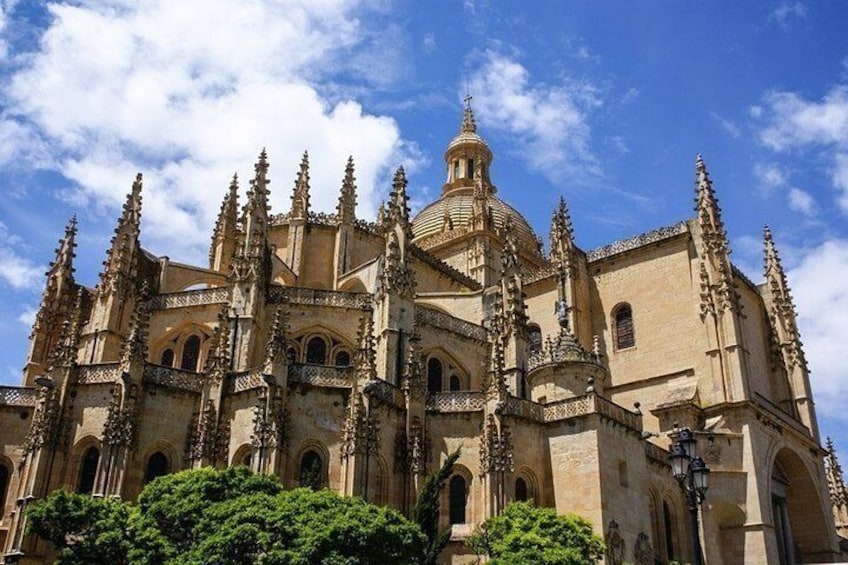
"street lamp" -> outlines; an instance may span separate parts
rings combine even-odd
[[[706,465],[701,457],[697,455],[697,441],[689,428],[683,428],[679,433],[672,447],[669,457],[673,475],[680,485],[685,494],[691,518],[691,523],[693,550],[693,564],[702,565],[702,552],[699,531],[698,510],[704,499],[708,488],[710,470]]]

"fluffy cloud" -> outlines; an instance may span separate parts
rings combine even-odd
[[[805,19],[807,15],[807,7],[799,1],[792,2],[784,1],[771,12],[768,19],[775,22],[782,27],[787,28],[794,19]]]
[[[592,85],[566,81],[552,85],[532,81],[529,71],[515,59],[489,49],[483,56],[483,61],[471,77],[470,90],[474,95],[474,108],[482,123],[487,127],[516,137],[523,158],[534,168],[554,182],[559,182],[568,177],[600,173],[599,165],[589,146],[591,132],[587,120],[588,113],[602,104]]]
[[[799,314],[799,324],[811,372],[816,401],[820,412],[831,417],[848,419],[843,400],[848,392],[848,382],[845,378],[844,365],[845,334],[844,329],[844,318],[848,308],[848,288],[844,283],[848,274],[848,240],[836,239],[827,241],[806,254],[797,266],[789,271],[788,275]]]
[[[208,243],[209,229],[233,172],[238,170],[245,186],[260,148],[267,147],[272,167],[272,204],[278,213],[287,209],[294,176],[303,150],[310,152],[314,208],[333,209],[348,154],[355,157],[362,213],[372,213],[375,187],[397,163],[416,159],[415,147],[405,143],[393,119],[368,114],[357,101],[343,96],[331,101],[319,94],[344,61],[362,60],[364,48],[360,40],[366,33],[362,8],[353,0],[271,0],[171,1],[87,0],[48,5],[50,20],[36,52],[28,55],[4,91],[7,109],[2,118],[20,131],[13,137],[0,135],[0,164],[24,153],[37,154],[77,187],[69,197],[77,206],[100,206],[111,212],[121,203],[137,170],[145,174],[143,239],[152,249],[186,259],[199,259]]]
[[[812,216],[815,212],[815,201],[811,194],[801,189],[791,187],[788,194],[789,200],[789,205],[790,209],[808,216]]]
[[[30,290],[37,289],[43,282],[45,268],[37,265],[20,253],[17,249],[21,243],[19,238],[9,232],[8,228],[0,222],[0,281],[16,290]]]
[[[759,136],[762,143],[776,152],[783,153],[813,149],[830,159],[832,184],[839,192],[838,202],[842,210],[848,214],[848,86],[842,85],[834,88],[819,101],[809,101],[793,92],[773,92],[764,97],[764,106],[755,118],[762,120]],[[795,203],[799,202],[796,194]]]

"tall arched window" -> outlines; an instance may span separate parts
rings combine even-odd
[[[614,315],[615,343],[617,349],[625,349],[635,346],[635,337],[632,310],[629,304],[623,304],[616,309]]]
[[[7,495],[10,483],[11,474],[9,468],[4,464],[0,462],[0,518],[3,518]]]
[[[306,363],[322,365],[326,364],[327,356],[327,343],[320,337],[317,336],[310,339],[307,345],[306,356]]]
[[[100,453],[98,448],[92,446],[85,451],[82,458],[78,481],[78,485],[77,492],[83,494],[92,494],[100,458]]]
[[[310,449],[305,452],[301,459],[299,478],[299,486],[306,487],[315,490],[322,488],[323,484],[322,476],[323,474],[323,461],[321,456],[314,450]]]
[[[529,497],[528,496],[528,487],[526,481],[522,477],[516,478],[515,487],[515,500],[519,502],[527,501]]]
[[[147,463],[144,480],[145,484],[153,480],[158,477],[163,476],[168,474],[170,470],[170,464],[168,458],[161,452],[156,452],[149,457]]]
[[[200,352],[201,341],[199,336],[195,335],[189,336],[184,343],[180,367],[182,370],[197,371]]]
[[[450,391],[461,391],[461,380],[459,376],[455,374],[451,375],[449,385]]]
[[[666,548],[666,558],[670,561],[676,560],[678,554],[677,549],[675,527],[675,519],[667,501],[663,501],[663,511],[664,533]]]
[[[428,384],[427,388],[429,393],[436,393],[442,391],[442,387],[443,369],[441,361],[435,357],[431,357],[428,361],[427,368]]]
[[[172,367],[174,362],[174,353],[173,349],[169,348],[163,351],[161,357],[160,364],[168,367]]]
[[[466,524],[466,506],[467,502],[466,495],[466,482],[464,477],[458,474],[451,477],[449,484],[449,521],[451,525],[456,524]]]

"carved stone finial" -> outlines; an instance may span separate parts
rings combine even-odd
[[[308,215],[310,203],[310,186],[309,163],[308,152],[304,151],[298,174],[296,178],[295,185],[292,197],[291,219],[306,219]]]
[[[467,94],[464,100],[465,103],[463,111],[463,117],[460,132],[463,133],[476,133],[476,123],[471,105],[471,101],[472,97]]]
[[[285,358],[286,340],[286,335],[288,327],[287,320],[287,314],[285,310],[282,306],[278,306],[275,311],[273,320],[267,341],[264,365],[264,370],[266,374],[270,374],[273,366]]]
[[[352,155],[348,160],[337,206],[337,215],[339,223],[344,224],[351,224],[355,221],[356,195],[356,188],[354,172],[354,163]]]
[[[227,193],[222,202],[213,232],[209,255],[210,268],[216,268],[216,258],[219,253],[218,268],[226,268],[230,265],[238,234],[238,192],[239,186],[237,173],[234,173]]]

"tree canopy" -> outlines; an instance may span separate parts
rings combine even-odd
[[[99,564],[108,562],[112,565],[161,563],[169,565],[241,564],[308,565],[319,563],[330,565],[407,565],[419,563],[424,555],[426,540],[419,528],[395,511],[366,503],[360,499],[343,497],[325,490],[298,489],[285,492],[274,478],[253,474],[244,467],[219,471],[208,469],[186,471],[159,478],[146,486],[136,505],[114,500],[56,491],[43,501],[33,504],[28,513],[30,531],[52,542],[60,552],[58,562],[67,565]]]
[[[593,532],[591,523],[575,514],[559,515],[552,508],[538,508],[527,502],[509,504],[502,514],[491,518],[482,524],[468,540],[467,545],[479,555],[489,555],[491,565],[593,565],[602,557],[604,548],[603,540]]]

